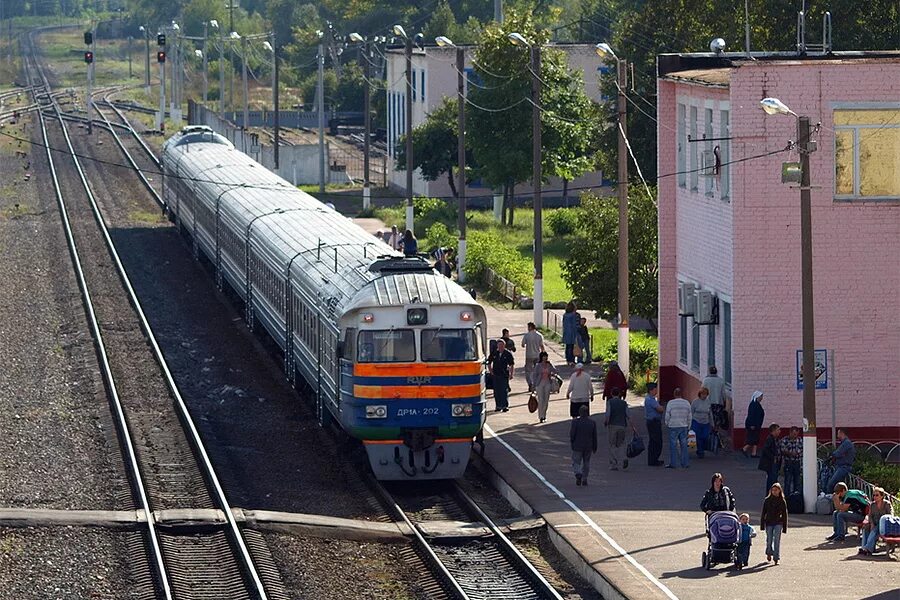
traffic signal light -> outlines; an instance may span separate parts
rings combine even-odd
[[[90,46],[88,45],[92,45],[93,41],[93,34],[91,31],[87,31],[85,32],[84,33],[84,44]]]
[[[93,52],[88,51],[84,53],[84,59],[85,63],[90,64],[93,62],[94,57]]]
[[[165,46],[166,44],[166,35],[161,33],[157,35],[157,42],[159,46]]]
[[[157,59],[158,63],[165,63],[166,59],[166,55],[165,51],[158,51],[157,54]]]

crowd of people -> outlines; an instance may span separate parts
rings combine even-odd
[[[551,395],[565,391],[571,419],[569,434],[573,472],[577,486],[588,486],[592,456],[598,452],[598,424],[591,416],[591,404],[595,398],[595,385],[585,366],[591,359],[589,332],[574,303],[569,303],[563,316],[562,340],[565,350],[565,361],[571,369],[567,384],[549,358],[547,344],[533,322],[528,324],[519,344],[524,350],[523,368],[532,411],[537,413],[538,423],[545,423]],[[713,365],[693,400],[684,399],[680,388],[673,389],[673,398],[664,404],[659,401],[657,383],[647,382],[643,407],[647,436],[647,466],[682,470],[690,467],[691,453],[699,460],[723,447],[721,435],[730,428],[724,382]],[[800,426],[787,427],[784,437],[780,425],[771,422],[764,440],[762,434],[765,421],[764,394],[759,391],[752,393],[745,422],[746,442],[741,451],[749,459],[758,460],[758,469],[765,473],[765,492],[761,502],[759,528],[766,536],[766,560],[777,565],[781,559],[781,536],[787,533],[789,512],[804,512],[802,480],[803,444]],[[828,541],[844,541],[849,523],[861,525],[860,555],[872,554],[879,536],[885,536],[891,522],[900,524],[883,489],[875,487],[872,500],[859,490],[850,490],[844,481],[852,470],[856,450],[845,429],[837,429],[839,443],[826,463],[834,472],[826,472],[820,485],[824,492],[833,491],[833,534]],[[628,379],[615,361],[609,361],[602,385],[604,423],[608,440],[608,468],[612,471],[627,471],[632,454],[628,442],[628,432],[640,436],[627,408]],[[496,411],[508,412],[510,381],[515,373],[516,342],[506,328],[493,344],[488,360]],[[718,511],[735,511],[735,498],[720,473],[715,473],[699,507],[708,515]],[[736,516],[740,523],[740,539],[737,545],[735,565],[739,570],[749,564],[751,543],[756,534],[747,511]],[[663,423],[668,431],[669,463],[661,461],[663,446]]]

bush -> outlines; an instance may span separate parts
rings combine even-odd
[[[417,236],[421,236],[423,232],[425,232],[434,224],[440,222],[448,226],[452,225],[456,220],[457,213],[455,206],[441,199],[421,197],[416,197],[413,201],[414,215],[417,232]]]
[[[511,281],[519,289],[522,294],[528,295],[532,293],[533,286],[532,269],[530,261],[526,259],[513,247],[505,243],[498,233],[474,231],[468,234],[464,270],[468,278],[485,282],[486,269],[492,269],[499,275]]]
[[[634,332],[629,337],[630,378],[634,381],[645,381],[647,370],[654,371],[658,368],[658,339],[643,333]],[[618,354],[618,346],[617,337],[612,329],[614,336],[604,345],[593,349],[593,357],[595,361],[601,360],[605,362],[616,359]]]
[[[554,236],[561,236],[574,233],[577,226],[578,218],[577,209],[571,208],[560,208],[548,213],[546,220],[547,224]]]
[[[853,473],[873,485],[882,487],[889,493],[897,493],[900,489],[900,466],[892,464],[886,464],[879,453],[866,451],[857,446],[857,456],[853,468]]]
[[[450,232],[445,224],[441,222],[437,222],[428,227],[426,234],[426,239],[423,245],[430,252],[439,248],[451,248],[456,252],[457,239]]]

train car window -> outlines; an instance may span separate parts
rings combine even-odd
[[[357,353],[357,361],[361,363],[384,362],[415,362],[415,336],[412,329],[393,329],[391,330],[369,330],[361,331],[358,336]]]
[[[356,355],[356,350],[357,328],[348,328],[346,331],[342,351],[342,358],[352,361]]]
[[[477,360],[478,356],[475,333],[474,329],[423,329],[421,334],[422,350],[422,362],[460,362]]]

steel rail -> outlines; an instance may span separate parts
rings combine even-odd
[[[103,377],[109,391],[110,403],[115,413],[119,431],[127,456],[127,460],[136,498],[146,519],[156,574],[166,600],[174,600],[157,532],[157,525],[144,484],[135,449],[135,444],[130,433],[113,374],[108,359],[104,340],[94,308],[92,297],[88,288],[58,177],[43,112],[39,111],[42,134],[57,202],[60,212],[69,251],[94,339]],[[37,66],[36,55],[34,63],[45,86],[49,89],[46,78]],[[26,77],[31,80],[30,70],[25,65]],[[42,87],[32,85],[33,95]],[[32,38],[29,34],[28,39],[34,57]],[[59,124],[65,133],[62,118]]]
[[[110,101],[107,96],[104,101],[126,125],[136,140],[141,146],[147,155],[157,166],[161,168],[162,164],[161,160],[146,143],[143,138],[132,125],[129,120],[121,110],[114,102]]]
[[[258,600],[268,600],[268,595],[236,521],[233,512],[203,444],[199,433],[174,379],[119,256],[105,223],[67,131],[63,125],[62,129],[74,163],[89,199],[94,217],[103,235],[109,252],[128,294],[131,303],[138,317],[147,340],[151,347],[157,362],[163,373],[166,384],[174,398],[182,424],[189,434],[188,439],[198,456],[201,465],[227,522],[227,530],[232,542],[238,550],[242,564],[247,576],[251,578]],[[41,70],[40,74],[45,86],[49,91],[49,84]],[[99,326],[94,319],[95,331],[99,337]],[[61,125],[64,119],[56,106]],[[49,140],[45,139],[49,155]],[[161,561],[162,556],[157,547],[158,555]],[[40,68],[35,56],[35,65]],[[33,49],[33,41],[29,35],[30,41]]]

